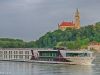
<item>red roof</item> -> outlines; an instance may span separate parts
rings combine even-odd
[[[73,26],[74,25],[73,22],[63,22],[59,25],[62,26]]]

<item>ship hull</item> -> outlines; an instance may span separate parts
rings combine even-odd
[[[83,58],[77,57],[73,57],[75,58],[69,57],[64,58],[68,61],[70,62],[55,61],[46,61],[34,60],[30,60],[26,59],[28,60],[22,59],[15,59],[7,60],[3,60],[1,61],[6,61],[19,62],[23,62],[34,63],[38,63],[51,64],[64,64],[77,65],[91,65],[95,57],[90,58],[86,57],[86,58],[81,57]]]

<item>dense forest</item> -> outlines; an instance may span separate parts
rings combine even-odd
[[[0,38],[0,48],[31,48],[36,47],[36,45],[34,41],[26,42],[22,41],[24,40],[16,39],[4,38]]]
[[[79,29],[71,29],[69,28],[64,31],[59,30],[59,29],[52,32],[48,32],[43,36],[38,39],[39,40],[34,41],[26,42],[22,40],[18,39],[1,38],[0,39],[0,47],[3,48],[55,48],[53,47],[61,48],[76,49],[88,48],[86,47],[90,44],[89,43],[94,41],[96,42],[100,42],[100,22],[99,22],[94,25],[90,25],[82,27]]]

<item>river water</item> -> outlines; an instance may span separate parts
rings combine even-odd
[[[98,54],[97,57],[93,63],[93,65],[71,65],[57,64],[46,64],[34,63],[20,62],[12,62],[4,61],[0,61],[0,75],[100,75],[100,54]]]

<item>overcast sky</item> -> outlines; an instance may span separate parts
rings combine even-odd
[[[56,28],[57,30],[57,25],[62,21],[71,21],[73,20],[73,16],[76,9],[77,8],[79,8],[80,13],[81,17],[81,26],[91,24],[100,21],[100,0],[0,0],[0,38],[15,38],[22,39],[27,41],[31,40],[35,40],[37,39],[46,33],[46,32],[55,30]]]

